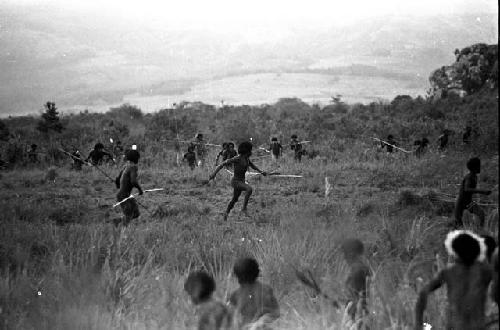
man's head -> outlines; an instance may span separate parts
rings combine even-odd
[[[297,140],[298,138],[296,134],[293,134],[291,137],[292,140]]]
[[[392,135],[388,135],[387,139],[389,140],[393,140],[394,138],[394,136]]]
[[[184,289],[188,294],[195,305],[202,303],[210,299],[216,287],[214,279],[207,272],[203,271],[197,271],[189,274],[186,280],[184,285]]]
[[[481,167],[481,162],[479,158],[475,157],[468,160],[467,165],[466,165],[469,170],[470,171],[474,173],[480,173]]]
[[[259,271],[259,266],[257,262],[254,258],[242,258],[237,260],[233,268],[233,271],[237,279],[240,284],[250,284],[254,283],[257,279],[259,275],[260,269]]]
[[[345,258],[347,262],[351,261],[360,257],[361,257],[364,252],[364,246],[362,242],[358,239],[354,238],[348,238],[342,242],[341,248]]]
[[[228,145],[228,149],[230,150],[234,150],[235,146],[233,142],[229,142]]]
[[[37,149],[37,145],[35,144],[31,144],[31,148],[32,150],[36,150]]]
[[[125,154],[125,160],[129,161],[135,164],[137,164],[139,160],[140,156],[139,152],[136,150],[127,150]]]
[[[224,150],[228,148],[228,143],[226,142],[225,141],[222,145],[222,147]]]
[[[272,137],[271,141],[273,142],[277,142],[278,141],[277,137]]]
[[[104,149],[104,145],[101,143],[99,142],[95,144],[94,149],[95,150],[100,150]]]
[[[203,134],[201,133],[197,133],[195,136],[196,139],[198,140],[202,140],[203,138]]]
[[[238,147],[238,154],[242,155],[249,156],[251,155],[253,146],[251,142],[247,141],[240,143]]]
[[[449,255],[453,257],[467,266],[471,266],[475,261],[485,261],[487,248],[483,238],[468,230],[456,230],[449,233],[446,237],[445,242],[445,246]]]

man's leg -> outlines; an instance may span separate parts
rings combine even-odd
[[[245,192],[245,196],[243,205],[242,210],[242,212],[246,212],[248,203],[253,191],[253,188],[249,185],[245,183],[241,183],[241,187]]]
[[[233,196],[230,202],[227,207],[226,211],[224,215],[224,220],[227,220],[227,218],[230,212],[239,198],[241,194],[242,190],[238,188],[239,187],[232,185],[234,186],[233,195]]]

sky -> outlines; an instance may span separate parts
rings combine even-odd
[[[167,27],[180,27],[188,23],[192,26],[196,26],[222,30],[235,30],[242,29],[255,25],[263,25],[267,27],[282,28],[298,22],[302,23],[323,25],[328,24],[347,24],[355,22],[367,17],[390,15],[404,15],[427,16],[437,14],[451,14],[477,12],[487,12],[498,13],[497,2],[493,0],[379,0],[375,1],[371,0],[260,0],[162,0],[1,0],[7,3],[15,4],[44,6],[61,12],[68,11],[85,15],[104,15],[111,19],[132,20],[142,24],[154,24]]]

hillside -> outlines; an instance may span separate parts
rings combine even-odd
[[[123,102],[139,102],[139,106],[147,111],[156,110],[183,99],[208,102],[217,104],[222,98],[236,103],[240,96],[237,91],[252,89],[252,83],[245,80],[248,74],[262,73],[281,74],[318,74],[311,84],[318,92],[301,93],[300,90],[285,94],[287,90],[280,90],[281,95],[277,97],[260,92],[245,101],[249,103],[273,103],[280,97],[295,97],[323,102],[335,94],[357,95],[367,88],[358,88],[356,78],[375,77],[374,85],[381,86],[382,90],[367,91],[363,99],[351,101],[369,102],[375,99],[389,99],[399,94],[423,95],[428,86],[427,78],[429,71],[454,59],[451,49],[464,47],[474,42],[493,43],[497,38],[496,15],[482,14],[420,18],[410,17],[386,17],[367,21],[362,24],[335,26],[319,29],[300,26],[275,35],[264,27],[253,36],[192,29],[173,30],[152,26],[139,26],[129,21],[109,21],[101,15],[84,16],[52,10],[42,6],[36,8],[5,5],[0,8],[0,40],[3,51],[0,55],[0,114],[36,113],[47,99],[55,100],[63,111],[86,109],[104,111]],[[224,85],[234,86],[236,91],[227,94],[222,90],[213,95],[203,90],[214,85],[215,90],[222,78]],[[301,81],[286,75],[279,83],[299,86]],[[265,81],[261,87],[265,91],[276,87]],[[240,77],[244,83],[235,83],[230,77]],[[339,79],[343,82],[339,85],[334,83]]]

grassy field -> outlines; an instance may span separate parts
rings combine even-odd
[[[453,209],[453,202],[469,155],[462,153],[441,154],[432,151],[419,159],[402,154],[388,155],[355,145],[335,155],[334,161],[306,160],[299,165],[286,157],[278,166],[263,158],[258,163],[262,169],[276,169],[286,174],[301,174],[303,178],[295,179],[254,177],[248,179],[255,189],[249,207],[250,217],[240,217],[238,203],[228,222],[223,222],[221,214],[230,198],[229,176],[222,170],[212,185],[203,185],[202,180],[208,178],[209,170],[173,167],[173,156],[165,161],[143,153],[140,181],[145,189],[163,187],[165,191],[144,194],[140,199],[142,216],[127,228],[117,231],[109,222],[121,214],[112,208],[116,192],[113,184],[92,167],[77,173],[66,168],[54,168],[55,179],[43,168],[21,169],[1,172],[0,227],[0,329],[193,329],[195,311],[183,290],[183,281],[191,270],[203,268],[214,274],[217,282],[217,298],[224,300],[238,284],[231,273],[234,261],[241,256],[252,255],[260,262],[263,282],[271,284],[280,302],[281,317],[275,324],[275,329],[355,329],[342,310],[335,309],[300,284],[295,277],[293,267],[311,270],[324,290],[333,296],[340,296],[347,273],[347,266],[339,251],[339,242],[346,237],[358,237],[365,243],[367,260],[373,272],[369,303],[371,329],[411,329],[417,290],[448,260],[442,244]],[[493,188],[495,192],[481,203],[497,204],[498,188],[498,157],[484,160],[479,186]],[[427,321],[436,329],[443,329],[445,289],[431,296],[426,314]],[[489,221],[486,232],[496,233],[498,229],[498,214],[495,221]],[[325,177],[329,178],[333,190],[325,198]],[[490,219],[495,218],[496,205],[485,206]],[[466,227],[475,228],[474,219],[465,215]],[[104,167],[114,177],[120,168]],[[104,261],[103,270],[95,270],[99,260]]]

